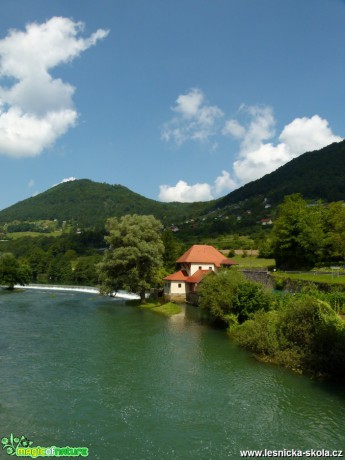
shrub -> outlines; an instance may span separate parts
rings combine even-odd
[[[308,296],[298,298],[292,297],[289,303],[280,310],[266,312],[262,311],[255,313],[251,319],[238,326],[234,326],[230,331],[230,335],[236,342],[257,354],[267,356],[274,362],[299,371],[311,372],[315,375],[322,375],[344,380],[345,376],[345,323],[325,301]]]
[[[273,311],[266,313],[261,311],[254,314],[253,319],[248,320],[241,325],[230,328],[229,335],[240,345],[260,355],[274,356],[279,349],[279,342],[277,334],[277,323],[279,318],[277,311]]]
[[[208,275],[202,282],[199,287],[199,304],[201,308],[208,312],[209,318],[210,320],[223,325],[227,325],[227,315],[232,313],[234,303],[233,301],[238,285],[246,280],[240,272],[232,269],[230,270],[225,269],[213,274]]]
[[[261,310],[268,311],[273,307],[274,301],[272,294],[266,290],[264,288],[261,284],[250,281],[245,281],[237,286],[233,301],[233,311],[237,314],[240,323],[248,319],[257,311]]]

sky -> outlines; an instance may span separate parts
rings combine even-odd
[[[318,149],[345,138],[345,0],[1,0],[0,31],[0,210],[42,192],[64,181],[84,178],[111,184],[120,184],[146,197],[160,201],[204,201],[223,196],[235,189],[272,171],[305,152]]]

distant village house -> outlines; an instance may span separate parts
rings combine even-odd
[[[188,301],[192,293],[196,292],[198,285],[204,277],[222,267],[230,267],[237,264],[236,262],[227,258],[220,252],[212,246],[206,245],[194,245],[184,253],[177,261],[180,267],[178,271],[164,278],[164,294],[167,300],[184,301]]]

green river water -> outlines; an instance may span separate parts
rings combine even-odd
[[[339,385],[316,381],[293,374],[283,369],[255,361],[250,355],[233,344],[222,331],[215,330],[197,322],[197,310],[187,306],[186,314],[168,318],[125,305],[121,301],[84,293],[31,291],[13,293],[2,291],[0,295],[0,438],[25,435],[37,446],[88,446],[90,459],[112,460],[117,459],[239,459],[242,449],[345,449],[345,389]],[[0,458],[13,458],[2,450]]]

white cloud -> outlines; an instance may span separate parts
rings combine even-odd
[[[178,146],[189,140],[193,140],[201,142],[205,142],[218,131],[217,124],[219,119],[223,117],[223,112],[216,106],[210,106],[205,103],[205,97],[200,89],[195,88],[190,90],[187,94],[179,95],[176,101],[176,105],[172,109],[177,115],[168,122],[164,124],[161,136],[164,141],[174,141]]]
[[[52,187],[54,187],[63,183],[64,183],[77,180],[75,177],[72,176],[67,178],[62,179],[59,183],[53,185]]]
[[[28,187],[30,188],[34,186],[35,184],[35,182],[32,178],[28,183]]]
[[[268,106],[253,106],[241,105],[238,113],[240,121],[233,118],[226,120],[221,128],[220,122],[224,114],[220,108],[206,104],[204,95],[200,89],[192,89],[186,94],[178,96],[174,110],[178,115],[165,125],[161,137],[166,141],[172,141],[180,145],[189,140],[204,141],[213,136],[210,151],[218,150],[222,136],[231,137],[239,141],[239,149],[232,161],[232,168],[231,172],[224,170],[214,181],[213,186],[207,183],[190,185],[181,179],[175,186],[161,185],[159,197],[162,201],[183,201],[188,202],[204,200],[208,200],[229,192],[246,183],[262,177],[307,151],[313,151],[324,147],[334,142],[340,142],[342,138],[334,134],[329,126],[328,121],[317,115],[310,117],[296,118],[282,129],[281,133],[277,136],[275,130],[276,122],[272,108]]]
[[[332,143],[342,141],[341,137],[334,135],[328,124],[327,120],[323,119],[316,115],[310,118],[297,118],[284,127],[278,139],[278,143],[263,141],[273,140],[275,120],[272,109],[252,107],[248,112],[251,116],[251,120],[245,131],[242,135],[239,154],[233,165],[234,176],[240,185],[259,178],[271,172],[305,152],[319,149]],[[228,129],[227,134],[231,134],[236,138],[236,130],[233,134]]]
[[[54,17],[42,24],[34,23],[27,25],[25,31],[11,30],[5,39],[0,40],[0,154],[16,157],[25,157],[39,155],[43,150],[51,145],[70,128],[75,125],[78,115],[74,107],[72,97],[76,88],[58,78],[53,78],[49,71],[58,65],[71,61],[99,40],[107,36],[108,31],[100,29],[87,38],[78,37],[83,29],[83,24],[64,17]],[[12,86],[6,85],[10,81]]]
[[[224,170],[223,170],[221,175],[216,178],[214,185],[214,189],[216,194],[219,195],[223,193],[227,193],[235,188],[236,188],[237,184],[235,180],[231,178],[230,173]]]
[[[240,139],[244,137],[246,131],[244,127],[236,120],[231,119],[226,122],[222,132],[222,134],[226,135],[230,135],[238,139]]]
[[[191,118],[197,115],[204,100],[204,96],[202,92],[198,89],[192,89],[190,92],[184,95],[179,95],[176,101],[176,106],[172,109],[179,113],[184,117]]]
[[[286,147],[292,156],[297,156],[308,151],[310,151],[322,148],[334,142],[339,142],[343,139],[338,136],[334,135],[328,124],[327,120],[320,118],[317,114],[310,118],[305,117],[296,119],[285,127],[279,137],[279,139]]]
[[[70,177],[62,179],[62,182],[61,180],[60,184],[63,183],[78,180],[74,177]]]
[[[236,183],[227,171],[223,170],[221,175],[216,178],[213,185],[205,183],[197,183],[193,185],[190,185],[186,182],[182,180],[178,181],[175,186],[161,185],[160,187],[159,200],[166,202],[185,202],[208,201],[214,199],[214,196],[223,193],[227,193],[236,187]]]
[[[176,186],[161,185],[160,187],[159,200],[166,202],[186,202],[207,201],[213,198],[210,185],[206,183],[199,183],[192,185],[188,185],[185,181],[181,180],[177,182]]]

